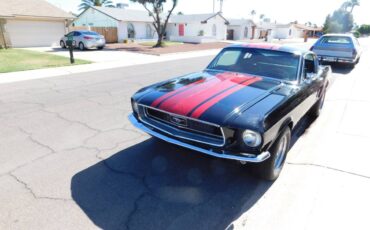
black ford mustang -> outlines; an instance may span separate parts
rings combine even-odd
[[[220,158],[236,160],[243,163],[250,162],[254,172],[263,179],[274,180],[279,176],[290,147],[291,131],[302,117],[309,112],[311,116],[318,116],[322,108],[328,83],[328,76],[331,72],[330,67],[319,65],[316,55],[311,52],[292,47],[268,44],[248,44],[246,45],[233,45],[223,49],[203,72],[195,73],[158,83],[140,90],[132,98],[133,113],[129,117],[132,124],[146,133],[170,143]]]

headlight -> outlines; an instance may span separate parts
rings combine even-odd
[[[139,113],[139,107],[137,102],[133,101],[132,104],[132,105],[134,112]]]
[[[256,147],[260,145],[262,141],[262,138],[260,134],[256,132],[249,130],[245,130],[243,133],[243,140],[246,145],[250,147]]]

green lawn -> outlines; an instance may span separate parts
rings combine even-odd
[[[183,43],[179,42],[164,41],[163,43],[162,41],[162,44],[164,47],[169,46],[183,45]],[[156,41],[152,41],[150,42],[145,42],[139,43],[140,45],[147,46],[152,46],[156,45],[157,42]]]
[[[71,66],[69,58],[64,57],[45,53],[20,49],[0,49],[0,73],[14,72],[18,71],[31,70],[45,68],[57,67],[66,66]],[[76,59],[73,65],[88,64],[92,62],[81,60]]]

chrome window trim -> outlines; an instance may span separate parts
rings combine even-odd
[[[139,103],[139,108],[140,106],[144,108],[145,108],[144,111],[145,112],[147,107],[148,108],[152,109],[165,113],[175,116],[176,116],[195,121],[209,125],[216,126],[214,127],[220,128],[222,134],[222,138],[223,140],[222,144],[217,144],[206,142],[191,138],[176,135],[167,131],[157,127],[143,120],[140,114],[139,113],[139,117],[140,121],[147,125],[151,126],[151,127],[159,130],[172,136],[183,139],[196,142],[213,146],[217,147],[221,147],[225,146],[226,142],[226,139],[223,128],[219,125],[204,121],[176,114],[158,109],[148,106],[140,104]],[[178,128],[170,126],[169,127],[176,129]],[[168,126],[169,125],[165,124],[163,125],[167,125]]]

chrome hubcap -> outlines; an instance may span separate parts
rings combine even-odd
[[[283,162],[287,147],[287,138],[285,135],[281,140],[278,147],[276,154],[276,156],[274,166],[275,171],[279,171],[282,168]]]

